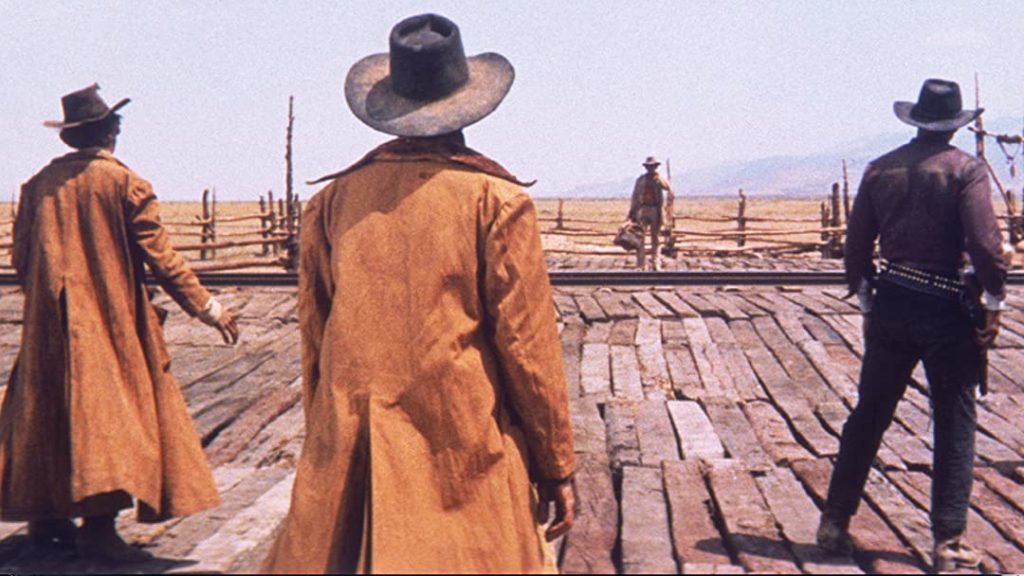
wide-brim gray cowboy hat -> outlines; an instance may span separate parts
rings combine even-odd
[[[653,156],[648,156],[642,165],[646,167],[651,166],[660,166],[661,163]]]
[[[901,121],[916,127],[935,132],[947,132],[954,131],[972,122],[982,113],[985,109],[963,110],[960,88],[956,82],[938,79],[927,79],[922,86],[917,102],[898,101],[893,104],[894,113]]]
[[[481,120],[495,110],[507,94],[514,79],[514,69],[506,58],[496,53],[485,53],[466,58],[458,27],[448,19],[434,14],[424,14],[404,19],[393,28],[390,35],[390,52],[370,55],[357,62],[348,72],[345,85],[346,100],[353,113],[363,122],[376,130],[397,136],[418,137],[433,136],[453,132]]]
[[[45,127],[60,129],[73,128],[105,119],[130,102],[130,98],[124,98],[110,108],[98,94],[99,86],[95,83],[85,88],[70,93],[62,97],[62,105],[64,116],[63,121],[43,121]]]

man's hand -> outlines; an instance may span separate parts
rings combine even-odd
[[[985,310],[984,325],[975,329],[975,342],[983,349],[987,349],[992,348],[1000,328],[1000,311]]]
[[[574,522],[575,502],[575,487],[574,482],[571,478],[563,481],[542,481],[538,483],[538,489],[539,501],[537,511],[537,518],[540,523],[546,523],[550,517],[550,504],[554,503],[555,511],[555,518],[545,532],[545,539],[549,542],[553,541],[567,533],[571,529]]]
[[[238,342],[240,333],[235,316],[230,312],[224,309],[218,321],[212,324],[221,334],[225,343],[233,345]]]

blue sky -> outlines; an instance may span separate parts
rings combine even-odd
[[[492,116],[467,130],[468,144],[496,158],[520,177],[540,180],[534,191],[544,194],[632,175],[647,154],[671,158],[674,171],[773,155],[809,154],[878,134],[907,130],[891,115],[892,100],[914,100],[923,78],[935,76],[960,81],[968,105],[973,104],[973,73],[981,76],[983,103],[995,118],[1024,115],[1024,1],[782,2],[508,2],[403,0],[384,2],[48,2],[5,2],[0,8],[0,197],[5,197],[64,147],[43,120],[60,118],[60,95],[97,81],[108,103],[130,95],[117,155],[155,184],[158,195],[167,200],[195,200],[203,187],[216,186],[220,199],[253,199],[266,189],[284,189],[284,134],[288,95],[296,96],[295,173],[303,197],[315,191],[300,182],[342,168],[388,137],[358,123],[344,104],[343,83],[349,66],[364,55],[386,51],[389,28],[405,16],[432,10],[459,23],[468,55],[494,50],[507,56],[516,68],[517,80],[504,104]]]

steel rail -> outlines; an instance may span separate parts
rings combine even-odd
[[[553,286],[709,286],[720,285],[753,286],[833,285],[840,286],[845,284],[844,274],[840,271],[675,271],[653,272],[623,271],[579,271],[553,270],[549,274]],[[199,278],[204,285],[222,287],[234,286],[255,287],[293,287],[297,285],[297,274],[285,272],[275,273],[227,273],[198,273]],[[13,273],[1,273],[0,286],[18,286],[17,279]],[[1009,275],[1008,284],[1018,286],[1024,285],[1024,272],[1014,272]],[[151,277],[147,281],[155,284],[155,279]]]

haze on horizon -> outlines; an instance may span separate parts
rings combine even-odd
[[[221,200],[254,200],[260,192],[284,189],[284,140],[288,95],[296,97],[294,152],[296,189],[306,198],[317,189],[301,182],[343,168],[388,137],[358,123],[344,103],[343,84],[349,66],[367,54],[386,51],[389,30],[401,18],[430,10],[444,15],[460,25],[468,55],[495,50],[507,56],[516,68],[517,79],[505,103],[490,117],[466,130],[469,145],[497,159],[520,177],[540,180],[531,192],[543,195],[636,175],[645,156],[671,157],[674,172],[772,156],[811,155],[884,134],[914,133],[892,115],[893,100],[914,100],[925,77],[943,77],[961,82],[967,108],[974,105],[974,72],[979,73],[986,118],[1020,118],[1024,113],[1024,4],[1018,0],[909,2],[740,1],[736,2],[476,2],[469,0],[366,2],[58,2],[5,2],[0,11],[4,90],[0,97],[0,200],[4,200],[51,158],[67,150],[41,121],[61,118],[60,95],[98,81],[107,102],[131,96],[116,154],[151,182],[163,200],[196,200],[204,187],[216,187]]]

